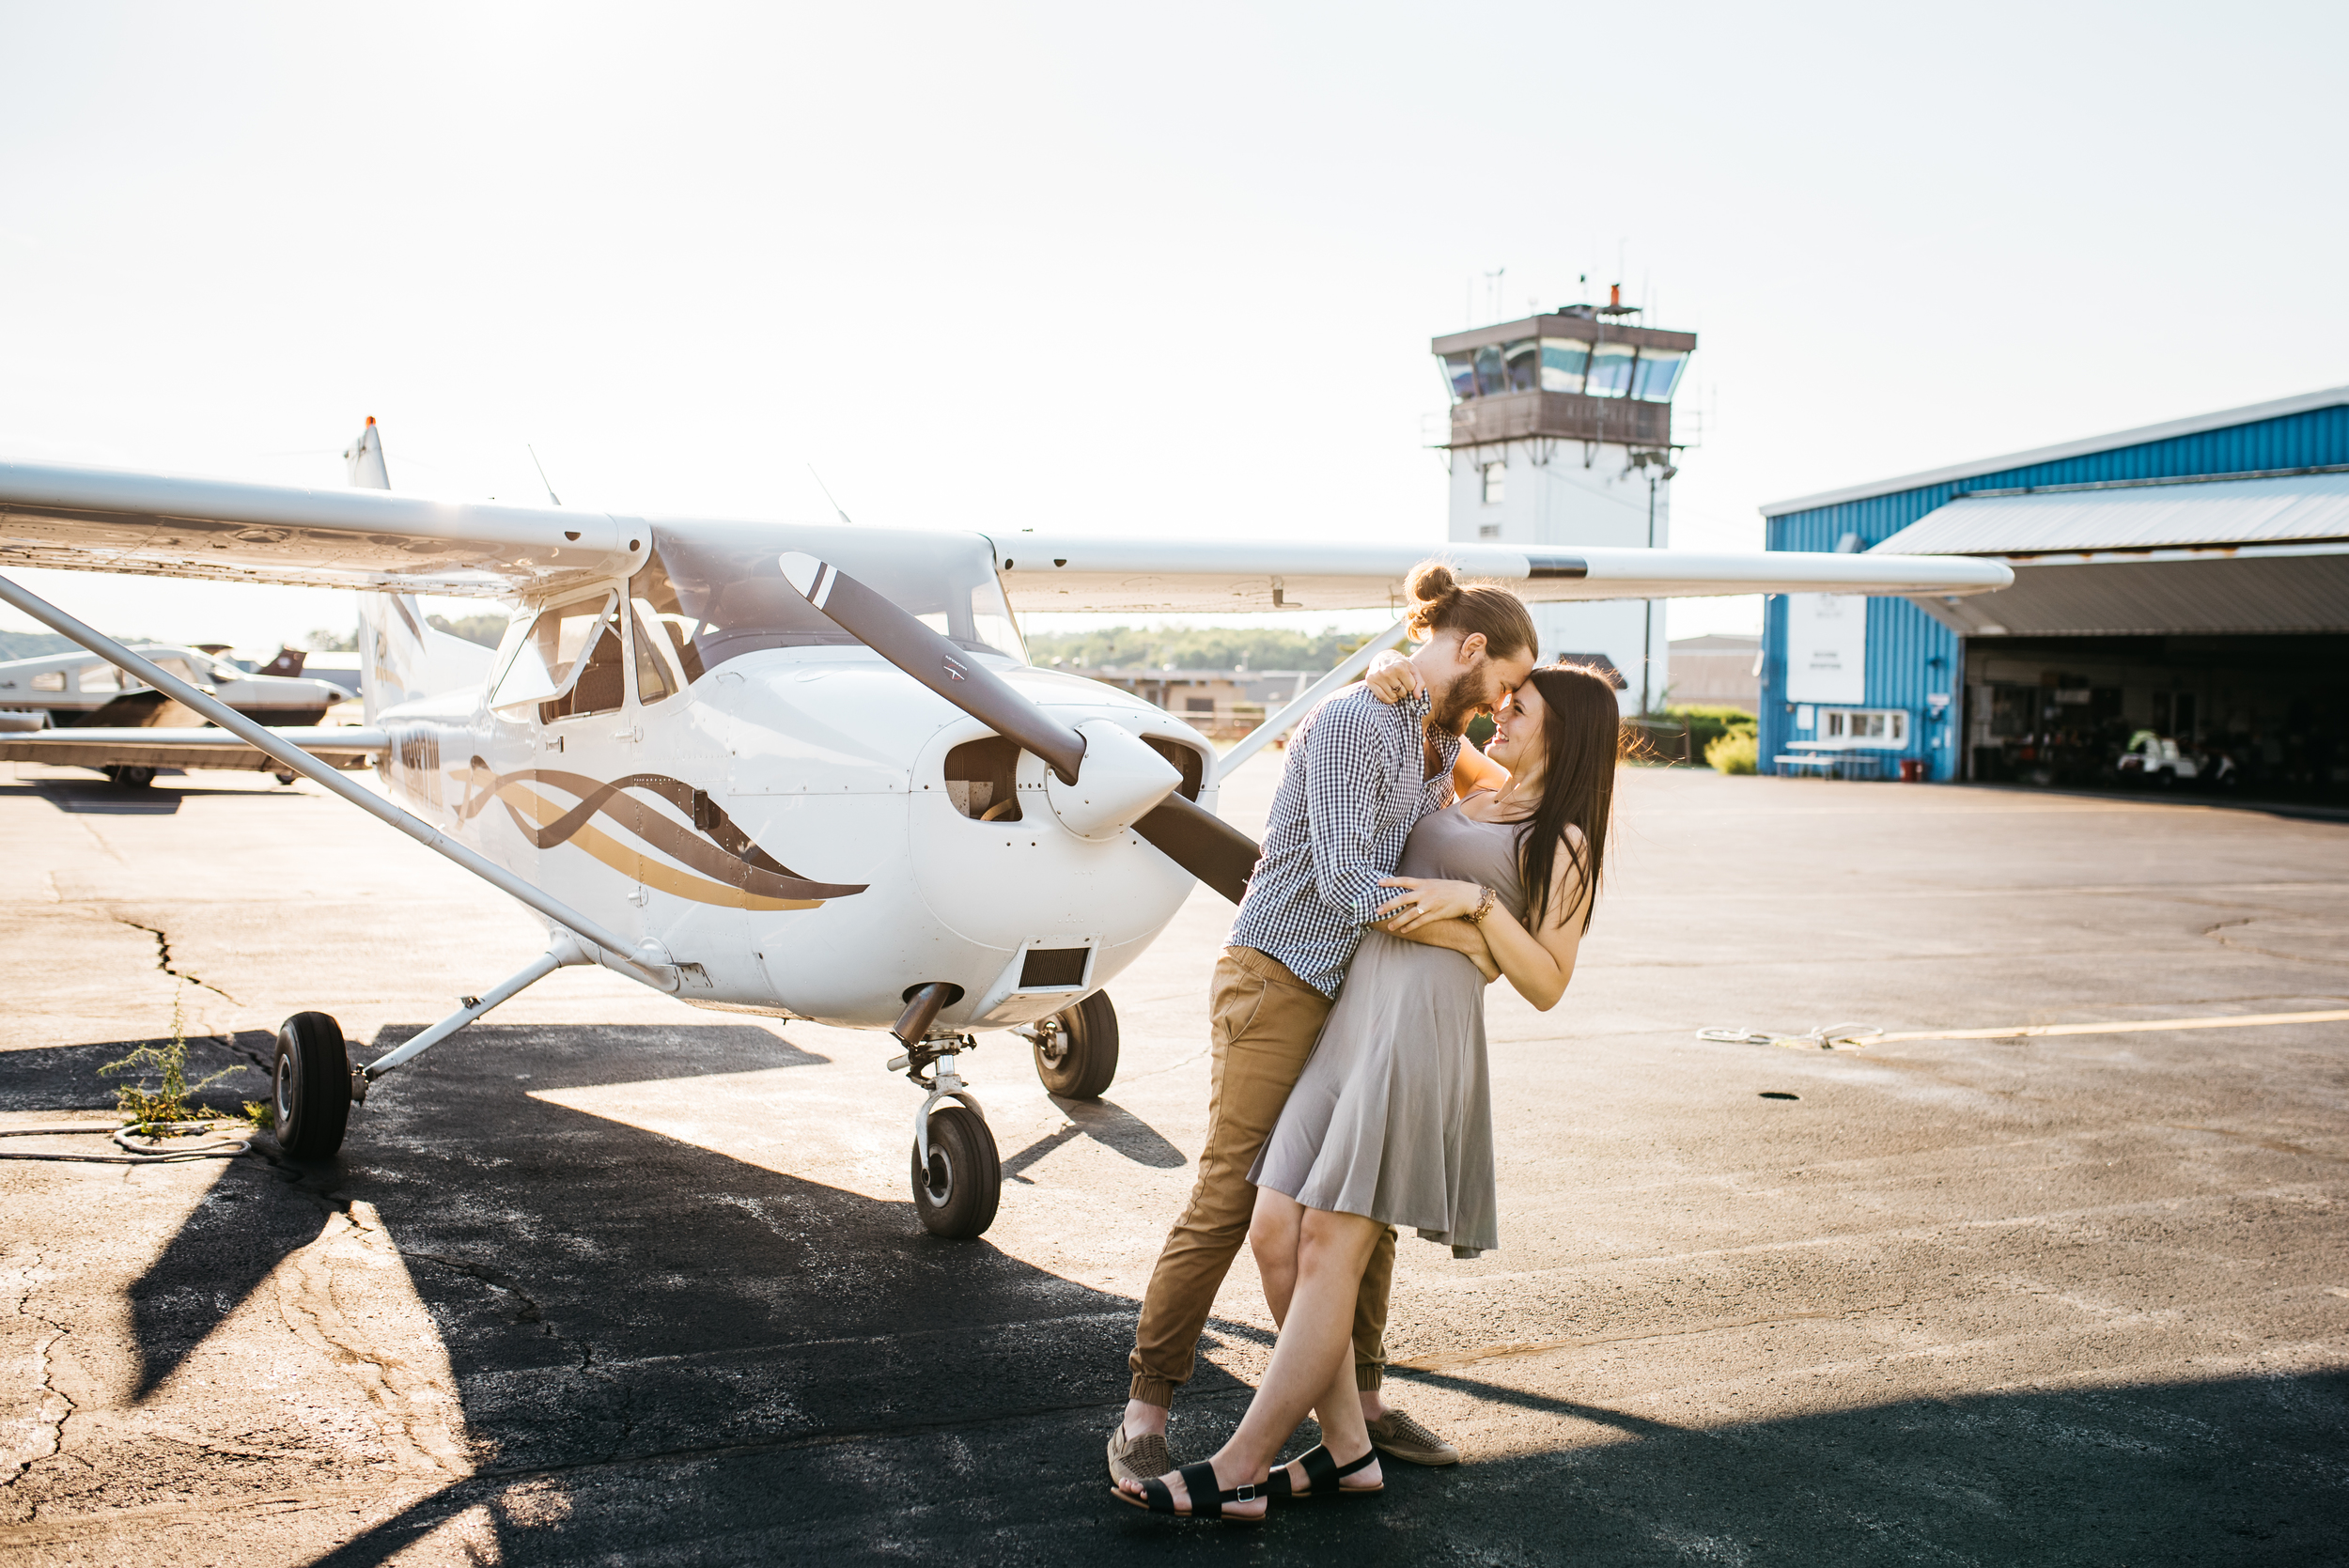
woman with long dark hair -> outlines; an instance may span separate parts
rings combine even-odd
[[[1356,1296],[1365,1265],[1384,1226],[1407,1226],[1469,1258],[1499,1244],[1484,1013],[1484,965],[1425,937],[1438,921],[1469,921],[1482,937],[1491,965],[1537,1008],[1548,1011],[1565,991],[1599,885],[1622,727],[1614,691],[1603,674],[1580,665],[1537,668],[1502,706],[1483,759],[1464,758],[1462,797],[1412,830],[1380,925],[1366,933],[1311,1058],[1250,1176],[1259,1189],[1250,1239],[1281,1334],[1264,1382],[1234,1436],[1209,1461],[1118,1490],[1122,1500],[1159,1512],[1247,1523],[1263,1518],[1269,1498],[1359,1495],[1382,1489],[1378,1462],[1361,1414],[1350,1349]],[[1276,1470],[1271,1463],[1309,1408],[1320,1419],[1322,1445]]]

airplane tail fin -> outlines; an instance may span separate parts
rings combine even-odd
[[[408,594],[359,592],[362,696],[366,722],[372,725],[381,708],[444,691],[479,687],[488,676],[494,651],[430,626],[416,598]],[[371,414],[345,454],[348,482],[353,487],[389,489],[388,473],[377,423]]]
[[[353,488],[391,489],[381,441],[374,416],[368,415],[359,434],[343,455],[347,463],[347,483]]]
[[[495,651],[429,625],[415,596],[401,593],[360,592],[363,704],[366,722],[373,725],[381,708],[447,691],[479,689],[488,678]]]

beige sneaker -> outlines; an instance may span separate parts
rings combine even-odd
[[[1165,1436],[1161,1434],[1149,1434],[1129,1437],[1124,1434],[1122,1419],[1108,1436],[1107,1462],[1113,1484],[1129,1480],[1140,1482],[1172,1472],[1174,1468]]]
[[[1423,1466],[1439,1467],[1459,1464],[1462,1455],[1456,1448],[1399,1409],[1390,1406],[1384,1417],[1365,1424],[1374,1447],[1388,1457]]]

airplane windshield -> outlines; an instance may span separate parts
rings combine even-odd
[[[694,524],[654,528],[654,550],[629,589],[664,630],[690,680],[741,654],[775,647],[855,645],[857,640],[808,603],[783,576],[780,556],[798,550],[831,562],[968,651],[998,653],[1024,664],[1026,653],[998,579],[990,547],[977,536],[904,535],[877,530],[792,525]]]

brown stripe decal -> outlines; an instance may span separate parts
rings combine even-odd
[[[466,797],[458,808],[460,818],[469,820],[495,799],[533,846],[546,851],[574,840],[601,862],[695,901],[770,908],[808,908],[822,900],[859,894],[867,885],[829,884],[803,878],[765,853],[707,794],[663,775],[633,774],[607,783],[561,770],[530,769],[497,775],[477,755],[465,775]],[[694,891],[668,866],[618,864],[627,852],[588,824],[599,815],[671,860],[711,879],[710,896]],[[625,792],[638,790],[667,801],[693,822],[692,831]],[[578,804],[554,815],[554,806],[527,785],[548,785],[578,798]]]

